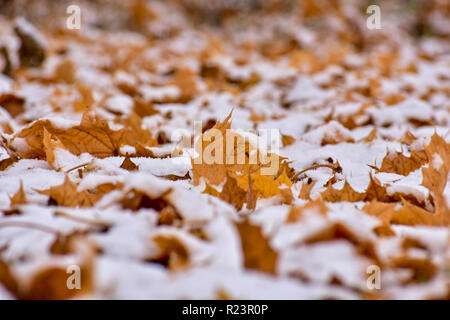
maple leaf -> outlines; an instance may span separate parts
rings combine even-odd
[[[404,134],[400,139],[399,141],[402,143],[409,145],[410,145],[417,139],[409,130],[404,133]]]
[[[378,179],[370,174],[370,181],[365,192],[358,192],[353,189],[346,179],[342,189],[336,189],[330,184],[327,185],[327,189],[320,194],[324,200],[332,202],[348,201],[351,202],[377,200],[383,202],[397,202],[403,199],[406,199],[416,205],[424,207],[426,202],[417,200],[413,195],[396,192],[391,194],[387,192],[388,185],[381,185]]]
[[[437,271],[437,267],[433,262],[428,259],[413,257],[403,255],[393,259],[392,263],[393,267],[403,269],[409,269],[411,272],[410,278],[403,280],[404,284],[411,283],[423,282],[428,281],[434,277]]]
[[[291,145],[296,142],[296,139],[291,136],[282,134],[282,143],[283,147],[285,147]]]
[[[412,204],[405,200],[402,200],[402,207],[399,211],[394,211],[391,218],[391,223],[395,224],[414,225],[428,225],[435,226],[450,225],[450,221],[448,213],[440,211],[433,213],[431,213],[419,207]]]
[[[231,177],[227,177],[226,183],[223,187],[222,192],[217,196],[223,200],[228,202],[234,206],[237,210],[240,210],[245,202],[246,202],[247,196],[247,192],[240,187],[235,179]]]
[[[378,217],[382,223],[380,227],[375,230],[379,235],[393,235],[394,233],[390,227],[391,224],[415,225],[446,226],[450,225],[450,221],[448,213],[442,211],[433,213],[427,211],[417,206],[412,204],[404,199],[401,200],[401,209],[398,209],[398,203],[384,203],[374,200],[371,202],[366,204],[363,209],[367,213]]]
[[[10,266],[4,261],[0,258],[0,284],[13,295],[17,297],[19,293],[18,291],[19,287],[18,279],[16,279],[16,278],[11,270]]]
[[[134,109],[133,109],[136,114],[141,117],[151,116],[159,113],[161,112],[156,109],[154,109],[152,104],[150,103],[145,102],[142,98],[137,97],[134,101]]]
[[[158,217],[158,221],[157,224],[160,225],[178,226],[181,225],[182,219],[182,218],[176,210],[171,206],[165,206],[161,211]]]
[[[75,101],[73,107],[74,111],[79,112],[85,111],[95,103],[95,99],[92,91],[90,87],[81,82],[77,82],[76,85],[77,90],[80,96],[80,98]]]
[[[4,94],[0,94],[0,106],[4,108],[13,118],[21,114],[25,111],[24,104],[25,106],[25,99],[19,96],[17,96],[13,94],[7,93],[2,93]]]
[[[410,157],[405,156],[402,152],[397,152],[393,155],[394,154],[387,154],[383,159],[381,166],[378,170],[382,172],[394,173],[407,176],[409,173],[418,169],[423,165],[429,161],[424,150],[412,150]]]
[[[79,295],[90,293],[94,287],[94,262],[97,250],[94,244],[87,238],[81,235],[77,235],[68,239],[68,248],[69,253],[73,254],[77,262],[76,264],[80,269],[79,271],[81,275],[80,280],[80,289],[75,290],[71,289],[67,286],[68,275],[67,268],[59,265],[53,265],[45,266],[34,274],[31,279],[25,290],[20,294],[20,298],[29,300],[42,299],[49,299],[54,300],[67,299]]]
[[[48,131],[52,136],[58,139],[65,149],[76,155],[86,152],[100,158],[119,155],[121,146],[126,145],[134,145],[137,143],[141,143],[145,145],[156,145],[156,141],[147,130],[142,130],[140,118],[136,115],[132,115],[124,121],[123,128],[116,130],[112,130],[107,121],[94,114],[88,110],[84,113],[80,124],[68,129],[62,129],[54,126],[50,120],[38,120],[15,135],[26,140],[31,150],[26,151],[22,156],[28,158],[45,158],[44,133],[44,129]]]
[[[325,201],[335,202],[346,201],[355,202],[364,200],[366,196],[365,193],[361,193],[354,190],[348,182],[349,181],[345,180],[343,189],[336,189],[331,185],[328,186],[326,190],[321,193],[321,195]]]
[[[328,225],[324,228],[316,232],[304,239],[304,243],[309,244],[320,242],[332,241],[339,240],[345,240],[351,243],[355,246],[358,253],[367,257],[373,260],[377,265],[381,265],[381,263],[374,246],[372,242],[364,239],[360,239],[351,229],[344,224],[339,222],[335,222]]]
[[[0,171],[3,171],[13,164],[17,162],[20,159],[14,154],[13,154],[8,157],[0,161]]]
[[[363,211],[371,215],[375,216],[381,221],[381,225],[374,228],[374,231],[380,236],[390,236],[395,235],[395,233],[390,226],[393,214],[397,205],[396,203],[388,203],[380,202],[376,200],[372,200],[371,202],[367,202],[363,207]]]
[[[286,185],[283,185],[278,187],[280,196],[281,196],[281,203],[286,204],[290,204],[293,202],[294,198],[291,188]]]
[[[190,257],[189,249],[185,245],[177,236],[171,235],[158,234],[152,239],[155,244],[159,247],[160,251],[159,256],[152,261],[163,263],[167,265],[169,269],[173,271],[176,270],[184,269],[188,266],[189,262],[189,255]]]
[[[202,193],[204,193],[216,196],[231,204],[238,210],[242,208],[244,203],[247,203],[247,208],[251,210],[255,209],[256,200],[259,198],[266,198],[277,195],[281,195],[282,201],[284,203],[290,203],[294,199],[290,187],[292,183],[287,177],[286,173],[284,173],[276,179],[270,177],[262,176],[258,174],[254,175],[248,174],[247,176],[243,175],[236,179],[230,176],[227,176],[226,181],[220,193],[215,188],[208,184],[206,186]]]
[[[125,157],[125,158],[120,167],[120,168],[125,169],[129,171],[134,171],[138,170],[138,166],[129,158],[131,157]]]
[[[377,138],[378,140],[378,133],[377,128],[373,128],[375,129],[372,129],[370,133],[362,140],[366,143],[376,140]]]
[[[199,156],[191,159],[194,176],[194,184],[198,185],[201,177],[213,185],[219,185],[226,180],[227,175],[237,178],[250,172],[255,173],[259,170],[270,168],[270,163],[266,164],[262,162],[260,152],[262,152],[243,138],[239,133],[226,131],[231,129],[231,112],[222,122],[218,121],[212,128],[203,133],[197,142],[195,148]],[[280,163],[282,158],[278,155],[269,153],[266,156],[275,163]],[[215,159],[205,159],[209,154],[210,151],[217,151],[223,154],[213,154],[213,157],[219,157],[222,161],[215,161]],[[210,132],[221,134],[216,142],[215,136],[209,137]],[[252,156],[256,156],[250,162],[250,152],[254,152]],[[226,147],[229,142],[232,142],[233,148]],[[214,148],[217,142],[217,149]],[[227,140],[232,138],[232,141]]]
[[[68,84],[72,84],[76,82],[76,70],[73,62],[69,59],[64,59],[57,65],[54,71],[54,76],[53,74],[54,81],[59,82],[59,81],[64,82]]]
[[[198,185],[201,177],[207,181],[207,188],[206,192],[210,194],[216,194],[211,189],[211,185],[217,186],[223,183],[234,183],[233,178],[239,187],[236,191],[235,195],[240,200],[232,200],[232,193],[223,193],[218,196],[231,203],[238,208],[242,207],[241,202],[245,191],[247,194],[247,208],[254,209],[257,198],[266,198],[281,194],[282,187],[292,187],[292,182],[288,175],[289,169],[285,162],[279,167],[276,174],[270,175],[263,174],[261,170],[270,166],[270,164],[263,164],[257,153],[256,163],[250,162],[250,155],[251,147],[248,141],[242,140],[237,143],[233,140],[233,151],[225,147],[227,144],[227,139],[234,139],[236,136],[227,135],[227,130],[231,129],[231,124],[230,120],[232,113],[230,113],[224,121],[218,122],[210,129],[203,134],[208,135],[209,130],[215,130],[221,133],[219,144],[224,147],[218,152],[222,152],[223,159],[222,163],[218,163],[214,162],[210,164],[206,163],[197,163],[198,158],[191,159],[194,182],[194,185]],[[197,142],[196,146],[196,150],[200,157],[203,157],[204,152],[209,148],[212,142]],[[284,201],[289,201],[289,195],[287,190],[283,190],[283,197]],[[280,157],[274,153],[269,155],[276,158],[275,162],[280,163]],[[237,161],[238,156],[243,156],[243,161]],[[258,153],[260,150],[252,150]]]
[[[276,264],[278,257],[278,253],[271,246],[268,239],[263,234],[260,226],[253,225],[247,221],[244,221],[236,224],[241,240],[242,249],[244,257],[244,266],[248,269],[252,269],[274,274],[276,273]]]
[[[328,208],[322,198],[318,198],[318,199],[312,201],[308,201],[305,205],[301,206],[291,206],[288,214],[286,218],[286,223],[293,223],[299,221],[302,217],[304,212],[306,211],[313,210],[317,212],[322,215],[326,215],[327,211],[328,213]]]
[[[422,185],[429,189],[433,194],[437,212],[441,214],[445,211],[449,211],[446,200],[443,194],[446,185],[450,167],[450,144],[447,144],[443,138],[434,133],[430,141],[429,145],[424,148],[430,161],[428,167],[423,167],[422,172],[423,178]]]
[[[306,180],[308,181],[302,183],[302,186],[299,194],[299,198],[305,200],[311,200],[310,195],[312,189],[316,183],[316,181],[314,181],[310,178]]]
[[[198,92],[197,85],[196,75],[191,69],[187,68],[180,68],[176,73],[175,77],[168,83],[176,86],[181,90],[181,95],[177,102],[185,103],[192,99],[193,96]]]
[[[86,190],[78,191],[78,187],[67,175],[62,185],[54,186],[46,190],[36,190],[40,193],[46,195],[50,197],[49,202],[55,202],[57,205],[69,207],[89,207],[94,206],[97,201],[100,200],[103,195],[111,191],[119,186],[109,183],[98,185],[94,190]]]
[[[256,174],[251,174],[252,188],[255,192],[257,197],[266,198],[276,195],[280,193],[280,187],[283,186],[292,187],[292,182],[287,175],[287,173],[284,169],[283,172],[277,177],[270,176],[266,175]],[[238,184],[244,191],[250,191],[248,175],[241,175],[237,180]]]
[[[202,192],[202,193],[211,195],[215,196],[219,196],[220,194],[220,192],[219,192],[213,187],[207,183],[206,184],[205,188]]]
[[[355,141],[353,138],[345,135],[340,131],[338,130],[334,130],[336,131],[332,133],[334,134],[325,134],[321,141],[321,146],[337,144],[342,143],[354,143]]]
[[[422,168],[422,177],[423,175],[422,185],[429,189],[432,193],[435,207],[435,216],[433,220],[434,222],[438,221],[439,224],[450,225],[450,210],[448,207],[446,198],[444,195],[444,190],[447,183],[447,179],[450,169],[450,144],[446,143],[446,141],[436,133],[434,133],[429,144],[424,148],[430,161],[427,167]]]
[[[207,180],[210,184],[215,185],[220,185],[226,179],[227,173],[227,167],[223,164],[219,164],[209,165],[201,161],[200,165],[196,163],[195,159],[191,159],[192,168],[193,172],[194,185],[199,185],[201,177]],[[212,129],[216,129],[220,131],[224,136],[226,131],[226,130],[231,128],[231,124],[230,120],[232,115],[232,111],[222,122],[218,122],[214,125]],[[202,157],[204,151],[210,143],[204,141],[201,145],[198,141],[195,148],[199,153],[199,157]],[[202,139],[203,135],[199,138]]]
[[[58,148],[65,149],[64,145],[56,138],[52,137],[52,135],[47,131],[45,127],[44,126],[43,148],[45,152],[47,161],[52,168],[58,171],[59,171],[60,168],[56,166],[55,161],[56,159],[55,154],[55,150]]]
[[[133,211],[136,211],[142,208],[150,208],[155,210],[159,212],[167,207],[171,207],[177,213],[176,209],[172,205],[170,201],[167,196],[172,192],[172,188],[170,188],[156,197],[148,194],[144,191],[133,189],[128,190],[118,201],[124,209],[129,209]]]
[[[25,204],[27,203],[27,200],[25,192],[23,188],[23,181],[21,181],[20,184],[20,186],[17,192],[10,198],[11,206],[12,207],[14,207],[18,205]]]

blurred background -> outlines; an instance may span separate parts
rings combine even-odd
[[[111,30],[122,29],[136,31],[151,35],[158,34],[158,29],[153,23],[162,18],[158,14],[162,14],[169,19],[173,19],[172,23],[174,28],[183,20],[187,20],[194,25],[199,27],[203,25],[220,27],[224,28],[233,20],[235,30],[239,28],[244,28],[245,20],[260,16],[280,16],[300,19],[310,26],[327,29],[336,25],[335,19],[342,19],[354,29],[362,26],[361,18],[366,16],[366,8],[370,5],[375,4],[381,7],[383,18],[391,22],[395,21],[403,26],[406,31],[417,36],[433,36],[448,37],[450,33],[450,2],[446,0],[387,0],[383,1],[367,0],[349,0],[345,1],[333,0],[162,0],[132,0],[128,1],[112,0],[90,0],[86,1],[60,0],[0,0],[0,14],[5,18],[12,18],[18,16],[22,16],[47,28],[57,30],[66,24],[64,22],[67,17],[66,8],[71,4],[79,5],[82,10],[83,27]]]

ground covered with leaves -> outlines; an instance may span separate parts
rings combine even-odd
[[[32,9],[41,1],[28,1],[27,8],[5,7],[0,18],[1,59],[0,94],[0,299],[68,298],[136,299],[450,299],[450,186],[447,182],[450,168],[450,9],[447,1],[388,1],[381,3],[382,29],[367,30],[364,1],[245,1],[237,10],[231,1],[174,0],[145,2],[138,1],[82,1],[82,30],[67,30],[65,7],[49,4],[46,12]],[[244,164],[197,162],[199,155],[211,148],[210,133],[229,131],[248,141],[220,154],[225,159],[236,159],[233,152],[243,151]],[[81,289],[67,287],[68,266],[81,268]],[[366,283],[374,269],[369,266],[380,268],[380,289],[374,289]],[[274,171],[263,161],[249,162],[254,152],[265,155],[278,164]],[[269,144],[261,133],[265,130],[276,133]],[[200,121],[200,135],[193,136]],[[12,19],[21,13],[26,18]]]

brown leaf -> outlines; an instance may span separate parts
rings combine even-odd
[[[78,93],[79,93],[80,97],[80,99],[76,100],[73,107],[75,112],[82,112],[89,108],[90,107],[92,107],[95,102],[95,100],[91,88],[84,84],[85,83],[79,82],[77,81],[76,85]]]
[[[282,158],[275,154],[269,154],[269,164],[263,164],[259,156],[259,150],[252,150],[257,152],[256,159],[251,160],[249,156],[253,147],[238,134],[226,134],[231,127],[230,119],[232,114],[231,112],[224,121],[218,122],[201,136],[202,139],[211,132],[216,132],[218,141],[209,141],[197,142],[195,147],[197,152],[200,156],[196,158],[191,159],[194,182],[194,185],[198,185],[201,178],[205,179],[207,183],[214,186],[218,186],[227,181],[227,176],[236,179],[237,184],[243,191],[247,192],[247,208],[253,209],[257,198],[267,198],[280,194],[280,187],[284,186],[291,187],[292,183],[288,175],[288,169],[287,165],[280,165]],[[213,159],[212,163],[205,161],[205,154],[210,154],[204,150],[209,150],[213,143],[217,143],[217,148],[212,150],[223,153],[215,156],[221,156],[221,163]],[[273,162],[277,162],[278,166],[274,174],[262,174],[264,169],[268,169]],[[232,139],[233,150],[227,146],[227,139]],[[233,204],[240,206],[241,200],[237,200]],[[230,200],[229,195],[223,195],[226,199]],[[201,163],[198,163],[199,157],[202,157]],[[242,158],[238,162],[238,156]],[[244,195],[241,191],[239,194]]]
[[[69,252],[75,255],[77,261],[76,265],[80,268],[80,289],[69,289],[67,283],[70,273],[67,273],[67,268],[58,265],[52,266],[46,266],[34,274],[30,283],[27,287],[25,292],[21,293],[21,298],[29,300],[42,299],[49,299],[54,300],[67,299],[76,296],[89,293],[94,289],[94,282],[93,278],[94,274],[94,261],[97,250],[93,243],[84,236],[74,236],[69,239]]]
[[[153,240],[160,250],[160,256],[153,261],[162,263],[168,266],[171,271],[183,269],[187,267],[189,263],[189,258],[190,254],[188,249],[182,241],[178,237],[171,235],[165,235],[159,234],[153,238]]]
[[[14,207],[18,205],[25,204],[27,203],[27,200],[26,195],[23,188],[23,181],[21,181],[20,184],[20,186],[17,192],[10,198],[11,206],[12,207]]]
[[[290,145],[296,142],[296,139],[294,137],[287,135],[282,134],[282,143],[283,147],[289,146]]]
[[[392,214],[391,223],[395,224],[414,225],[446,226],[450,226],[450,216],[448,212],[440,211],[433,213],[431,213],[419,207],[412,204],[405,200],[402,200],[403,207],[400,210],[396,211]]]
[[[227,170],[225,164],[216,164],[212,165],[206,164],[204,160],[199,164],[195,162],[196,158],[191,160],[193,173],[194,185],[199,185],[201,177],[205,178],[210,184],[215,185],[219,185],[224,182],[227,176]],[[212,129],[218,129],[224,137],[226,130],[231,128],[231,124],[230,120],[232,115],[232,111],[222,122],[218,122],[214,125]],[[201,145],[201,150],[199,142],[196,144],[195,149],[200,155],[201,158],[206,147],[208,147],[210,143],[203,141]],[[208,129],[205,133],[209,131]],[[203,138],[203,136],[199,138]]]
[[[366,201],[370,201],[375,199],[381,201],[388,202],[400,200],[400,198],[395,198],[395,195],[388,195],[387,190],[387,186],[382,186],[378,179],[370,174],[369,177],[370,177],[370,181],[368,186],[366,190],[364,200]]]
[[[409,269],[412,273],[410,278],[405,281],[405,283],[429,281],[432,277],[433,278],[437,271],[437,267],[429,259],[409,257],[407,256],[401,256],[394,259],[392,263],[395,268],[405,269]]]
[[[446,197],[443,193],[447,183],[447,179],[450,169],[450,144],[447,144],[443,138],[434,133],[430,141],[429,145],[425,147],[425,151],[430,161],[428,167],[424,167],[422,170],[422,174],[423,178],[422,185],[429,189],[432,193],[435,206],[436,215],[439,216],[443,223],[450,224],[450,210],[448,207]]]
[[[328,213],[328,208],[324,201],[320,198],[312,201],[308,201],[305,205],[301,206],[291,206],[290,210],[286,218],[286,223],[293,223],[298,221],[302,218],[304,210],[305,211],[313,210],[315,211],[322,215],[326,215],[327,211]]]
[[[316,182],[317,181],[314,181],[310,178],[308,178],[307,181],[302,183],[302,186],[300,191],[299,198],[305,200],[311,200],[310,195],[310,193]]]
[[[44,130],[44,134],[43,143],[47,161],[51,167],[57,171],[61,168],[55,166],[55,150],[58,148],[65,149],[64,145],[56,138],[52,137],[52,135],[47,131],[45,127],[42,129]]]
[[[377,128],[373,128],[369,134],[369,135],[365,137],[363,141],[366,143],[370,142],[374,140],[378,139],[378,135]]]
[[[413,150],[410,157],[404,156],[402,152],[396,152],[395,155],[387,154],[383,159],[381,167],[380,166],[379,171],[383,172],[394,173],[407,176],[409,173],[418,169],[423,165],[429,161],[424,150]]]
[[[281,196],[281,202],[284,204],[291,204],[294,199],[294,196],[290,187],[285,186],[281,186],[278,188]]]
[[[172,206],[171,201],[167,197],[172,191],[172,189],[169,189],[156,197],[147,194],[143,191],[132,189],[127,191],[121,199],[119,199],[119,203],[121,204],[123,209],[129,209],[133,211],[136,211],[142,208],[148,208],[153,209],[159,212],[168,206]]]
[[[380,227],[377,231],[384,235],[392,235],[393,233],[390,227],[391,224],[416,225],[444,226],[448,226],[450,223],[448,215],[443,212],[433,213],[427,211],[402,199],[402,205],[400,209],[396,210],[398,203],[383,203],[375,201],[366,204],[363,209],[367,213],[378,217],[382,223]]]
[[[4,108],[13,118],[21,114],[25,111],[24,105],[25,103],[25,99],[16,95],[8,93],[4,93],[0,95],[0,106]]]
[[[400,142],[409,145],[410,145],[417,139],[409,130],[405,132],[405,133],[400,140]]]
[[[18,288],[19,286],[17,280],[11,270],[8,264],[2,260],[0,258],[0,284],[5,288],[6,288],[11,295],[16,296],[18,295]]]
[[[216,189],[207,183],[206,184],[205,188],[202,193],[207,194],[214,196],[217,196],[217,198],[220,194]]]
[[[37,37],[38,32],[29,22],[22,19],[20,23],[16,23],[14,27],[14,31],[20,40],[20,46],[18,52],[20,63],[21,66],[26,68],[31,67],[37,67],[41,66],[46,58],[46,51],[42,43]],[[30,33],[30,29],[34,31]]]
[[[70,59],[64,59],[55,67],[53,78],[54,76],[55,81],[60,82],[64,82],[68,84],[72,84],[76,82],[76,71],[75,67],[73,63]]]
[[[50,189],[44,190],[36,190],[40,193],[46,195],[50,197],[49,202],[55,202],[57,205],[69,207],[89,207],[94,206],[97,201],[100,200],[103,195],[111,191],[115,188],[120,186],[109,183],[98,185],[94,190],[83,190],[79,192],[77,189],[77,184],[70,180],[67,175],[63,184],[56,186],[51,187]]]
[[[176,86],[181,90],[181,96],[177,101],[185,103],[192,99],[192,97],[198,92],[197,85],[196,74],[192,70],[188,68],[180,68],[176,73],[175,77],[168,83]]]
[[[125,158],[120,167],[121,168],[130,171],[134,171],[138,170],[138,166],[129,158],[131,157],[125,157]]]
[[[10,166],[18,161],[19,159],[18,157],[14,155],[9,155],[11,156],[0,161],[0,171],[4,171],[5,170]]]
[[[137,97],[134,101],[134,111],[138,116],[143,117],[151,116],[159,113],[161,112],[155,109],[154,109],[152,104],[150,103],[145,102],[142,98]]]
[[[390,236],[395,235],[395,232],[391,229],[390,225],[394,210],[397,205],[396,203],[388,203],[380,202],[376,200],[372,200],[371,202],[367,202],[363,208],[363,211],[369,214],[377,217],[381,222],[380,226],[376,227],[374,231],[380,236]]]
[[[160,225],[171,225],[169,226],[178,225],[180,221],[181,222],[182,218],[172,206],[167,206],[162,209],[158,217],[158,221],[157,224]]]
[[[278,257],[278,253],[271,246],[268,239],[262,234],[261,226],[252,225],[247,221],[236,224],[238,230],[240,235],[243,254],[244,256],[244,266],[248,269],[252,269],[274,274],[276,273],[276,264]]]
[[[126,145],[135,145],[139,143],[146,145],[156,145],[156,142],[149,132],[141,128],[141,122],[139,117],[133,114],[123,122],[124,127],[118,130],[112,130],[107,121],[88,111],[86,111],[83,116],[80,124],[68,129],[63,129],[56,127],[48,120],[38,120],[18,133],[17,137],[25,139],[31,148],[21,156],[28,158],[45,158],[44,145],[44,129],[51,133],[53,137],[57,138],[67,150],[76,155],[86,152],[100,158],[111,156],[116,156],[120,154],[120,147]]]
[[[219,198],[231,204],[239,211],[242,207],[243,205],[246,201],[247,192],[240,187],[235,179],[231,177],[227,177],[226,183],[223,187],[222,191],[219,195]]]
[[[322,197],[325,201],[335,202],[346,201],[355,202],[364,200],[366,196],[365,193],[360,193],[354,190],[350,185],[346,179],[342,189],[336,189],[331,185],[328,186],[326,190],[321,193]]]

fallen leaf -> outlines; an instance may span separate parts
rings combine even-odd
[[[305,211],[314,211],[324,216],[328,213],[328,208],[322,198],[318,198],[318,199],[311,201],[307,202],[305,205],[299,206],[291,206],[291,207],[285,221],[287,222],[285,223],[293,223],[301,220]]]
[[[328,186],[326,190],[321,193],[322,198],[326,201],[335,202],[346,201],[355,202],[364,200],[366,196],[365,193],[361,193],[354,190],[350,185],[346,179],[344,185],[342,189],[336,189],[331,185]]]
[[[307,181],[303,182],[302,185],[299,196],[300,199],[307,200],[311,200],[310,195],[310,193],[312,189],[316,183],[316,181],[314,181],[310,178],[308,178]]]
[[[45,158],[44,137],[44,129],[61,142],[65,149],[76,155],[86,152],[100,158],[111,156],[116,156],[120,154],[120,147],[126,145],[135,145],[139,143],[152,146],[156,145],[156,141],[147,130],[142,129],[140,119],[137,115],[132,115],[124,121],[123,128],[116,130],[112,130],[107,121],[94,114],[87,110],[83,115],[80,125],[67,129],[62,129],[54,126],[50,120],[38,120],[15,135],[26,140],[30,149],[21,155],[26,158]]]
[[[240,210],[246,201],[247,192],[240,187],[235,179],[231,177],[227,177],[227,178],[226,182],[221,192],[218,196],[223,200],[226,201],[231,204],[237,209],[235,210]]]
[[[86,190],[78,191],[78,185],[71,180],[67,175],[62,185],[54,186],[46,190],[36,190],[41,194],[49,196],[49,202],[55,202],[58,206],[75,207],[90,207],[94,206],[97,201],[101,199],[105,193],[107,193],[111,191],[118,186],[110,183],[102,184],[98,186],[93,190]]]
[[[166,235],[158,234],[152,239],[155,244],[159,247],[160,251],[159,256],[155,259],[153,261],[166,264],[170,270],[174,271],[177,270],[184,269],[188,266],[189,262],[189,258],[190,254],[188,249],[182,241],[178,237],[170,235]]]
[[[15,207],[18,205],[24,204],[28,203],[26,196],[26,194],[23,188],[23,181],[21,181],[20,184],[20,186],[18,190],[10,199],[11,207]]]
[[[125,157],[125,158],[120,167],[121,168],[130,171],[134,171],[138,170],[138,166],[129,158],[131,157]]]
[[[19,96],[9,93],[4,93],[0,95],[0,106],[2,107],[14,118],[21,114],[25,111],[25,99]]]
[[[274,274],[276,273],[276,264],[278,257],[278,253],[271,246],[268,239],[262,234],[261,227],[251,224],[247,221],[236,224],[241,240],[242,249],[244,257],[244,264],[245,268],[261,271]]]

